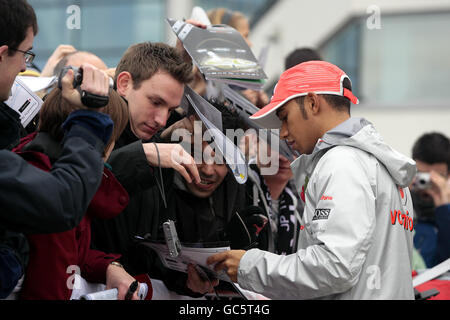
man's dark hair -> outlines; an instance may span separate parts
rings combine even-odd
[[[291,52],[285,59],[285,70],[286,70],[301,63],[314,60],[322,60],[321,56],[320,55],[317,51],[311,48],[298,48]]]
[[[186,63],[176,49],[164,43],[157,43],[145,42],[143,43],[135,44],[128,48],[116,68],[115,81],[117,81],[117,77],[120,73],[125,71],[130,73],[133,81],[133,89],[138,90],[142,82],[150,78],[159,71],[165,71],[182,84],[187,84],[192,78],[192,63]]]
[[[346,111],[350,116],[350,111],[351,101],[346,97],[337,95],[327,94],[320,94],[327,102],[330,106],[339,111]],[[300,96],[302,97],[295,98],[300,107],[302,114],[304,119],[308,119],[307,114],[304,107],[304,102],[305,96]],[[351,83],[348,78],[344,78],[343,83],[343,87],[351,91],[352,89]]]
[[[38,31],[37,21],[34,9],[24,0],[0,0],[0,46],[6,45],[12,49],[16,49],[23,42],[26,37],[27,31],[29,27],[32,27],[34,35],[36,35]],[[15,51],[9,49],[8,54],[11,55],[15,54]]]
[[[223,133],[226,134],[226,130],[229,129],[236,130],[241,129],[245,130],[246,126],[239,116],[236,110],[230,106],[223,103],[214,99],[209,101],[211,105],[213,105],[216,109],[220,111],[222,115],[222,125]]]
[[[413,159],[421,161],[430,164],[443,163],[447,164],[447,168],[450,169],[450,141],[447,137],[440,133],[436,132],[430,132],[432,133],[427,133],[418,138],[413,147],[412,154]]]
[[[232,142],[237,146],[239,143],[239,134],[232,137],[227,135],[227,130],[233,130],[236,134],[238,129],[242,129],[244,133],[248,128],[248,127],[245,123],[241,118],[236,110],[231,106],[217,100],[213,99],[209,101],[215,108],[221,112],[222,116],[222,131],[224,135],[233,140]]]

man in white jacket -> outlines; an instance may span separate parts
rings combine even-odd
[[[284,256],[254,249],[248,251],[233,250],[211,256],[207,263],[214,264],[216,270],[225,270],[230,278],[244,288],[274,299],[414,299],[412,283],[413,207],[408,187],[416,172],[415,162],[395,151],[385,144],[372,125],[364,119],[350,117],[350,102],[357,104],[358,100],[351,91],[351,82],[347,75],[337,67],[325,61],[311,61],[297,65],[282,74],[269,105],[254,114],[251,118],[260,125],[267,128],[281,128],[280,136],[302,155],[291,164],[298,192],[305,204],[299,236],[298,249],[296,253]]]

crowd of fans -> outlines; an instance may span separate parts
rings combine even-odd
[[[79,88],[73,88],[74,70],[69,69],[61,79],[61,85],[42,94],[44,104],[31,126],[23,128],[17,113],[5,104],[16,76],[30,68],[34,55],[31,50],[38,27],[34,9],[24,0],[0,0],[0,267],[0,298],[70,300],[73,292],[68,283],[68,266],[77,266],[85,281],[118,289],[118,299],[138,299],[137,290],[130,291],[136,276],[144,274],[163,282],[167,289],[181,296],[210,298],[216,293],[232,291],[230,283],[207,277],[195,265],[190,265],[185,273],[164,267],[156,252],[136,241],[135,236],[157,241],[165,239],[162,224],[169,219],[175,221],[178,235],[182,243],[229,243],[231,250],[211,257],[208,261],[217,271],[222,270],[243,288],[272,299],[351,298],[413,299],[412,277],[413,248],[423,267],[430,268],[450,257],[450,139],[439,133],[424,134],[415,144],[411,159],[398,154],[378,140],[373,126],[367,121],[350,117],[350,105],[357,102],[346,73],[323,60],[313,48],[296,48],[285,60],[286,71],[281,76],[271,101],[264,91],[234,88],[261,111],[252,117],[263,126],[280,129],[280,137],[301,155],[293,162],[275,150],[269,150],[279,160],[276,174],[264,174],[258,154],[246,146],[242,150],[248,160],[249,178],[245,184],[238,184],[226,162],[195,162],[192,154],[170,138],[174,130],[182,128],[192,132],[196,118],[180,108],[185,86],[189,86],[211,103],[222,115],[222,130],[249,129],[230,103],[217,97],[217,88],[194,66],[180,42],[174,47],[167,44],[146,42],[131,45],[116,66],[109,69],[101,58],[68,45],[59,45],[38,76],[60,76],[67,66],[83,68],[83,82]],[[211,24],[227,24],[239,31],[250,47],[248,19],[242,14],[221,8],[207,12]],[[106,105],[97,109],[80,99],[86,93],[109,98]],[[373,265],[377,265],[382,287],[373,289],[367,286]],[[253,148],[269,148],[258,136],[246,137]],[[429,175],[426,187],[416,183],[416,170]],[[204,141],[200,147],[203,154],[215,154],[211,144]],[[312,82],[309,88],[295,89],[303,80]],[[200,28],[207,28],[202,22],[187,20]],[[333,81],[339,89],[331,90],[328,81]],[[114,79],[114,87],[110,88],[109,77]]]

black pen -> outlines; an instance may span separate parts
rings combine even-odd
[[[133,295],[136,291],[138,287],[139,282],[136,280],[133,282],[132,282],[125,296],[125,300],[131,300]]]

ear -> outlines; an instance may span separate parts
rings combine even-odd
[[[2,45],[4,46],[0,46],[0,62],[2,62],[4,58],[8,53],[8,49],[9,49],[7,45]]]
[[[132,77],[130,73],[126,71],[122,71],[117,77],[116,84],[117,88],[117,92],[122,96],[126,98],[128,93],[133,86],[133,82]]]
[[[320,104],[320,100],[319,96],[315,93],[313,92],[309,92],[306,97],[305,100],[305,106],[311,113],[311,114],[315,115],[319,113],[321,105]]]

